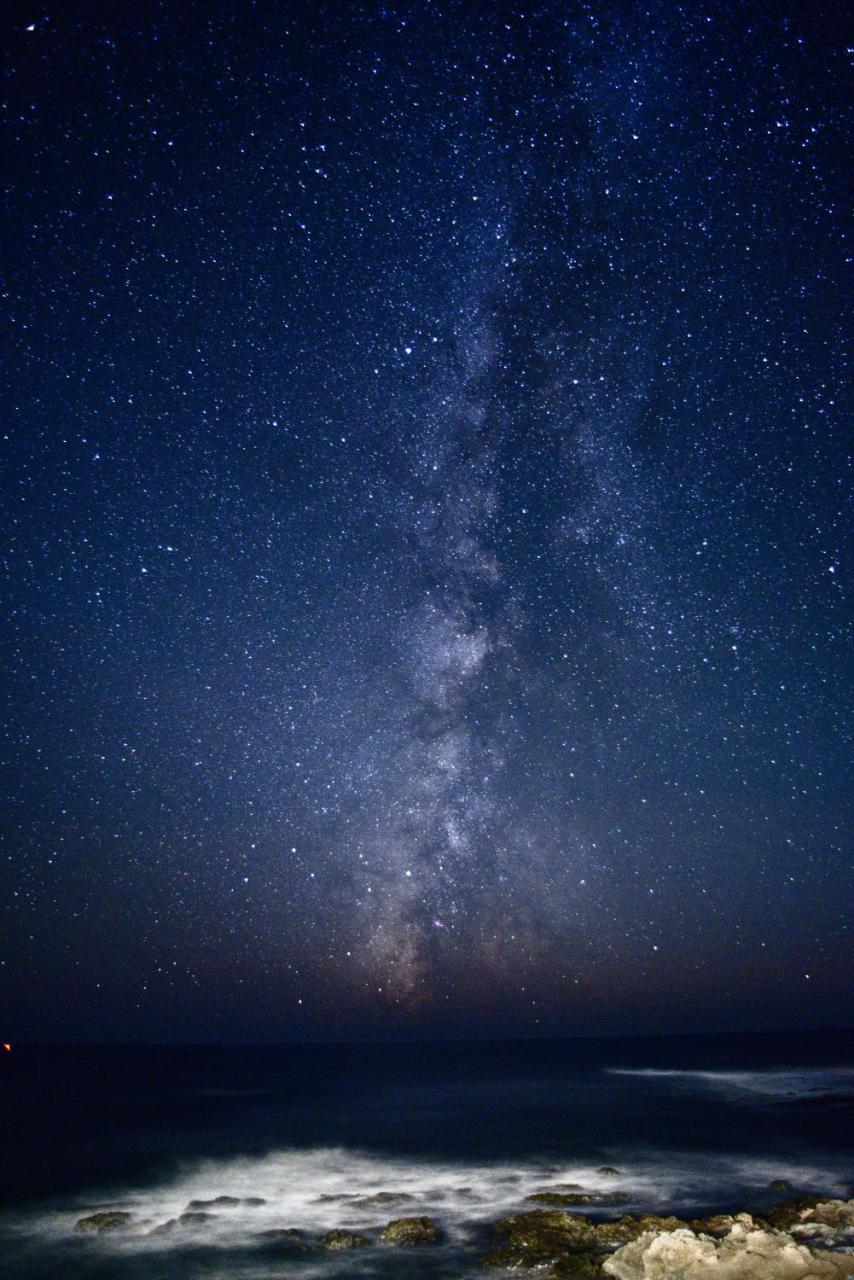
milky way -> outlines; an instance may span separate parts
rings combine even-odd
[[[834,1023],[842,1018],[848,660],[843,593],[846,514],[843,366],[844,56],[840,14],[785,5],[371,5],[349,13],[298,6],[189,10],[185,24],[154,2],[132,15],[43,15],[4,29],[7,237],[4,492],[7,693],[3,705],[3,958],[11,1036],[120,1038],[556,1034]]]

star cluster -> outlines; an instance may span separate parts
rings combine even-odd
[[[432,3],[176,6],[150,1],[129,10],[74,5],[3,18],[5,189],[3,520],[2,945],[8,1035],[41,1038],[264,1038],[406,1034],[543,1034],[825,1025],[843,1021],[849,663],[843,588],[847,501],[844,382],[845,52],[841,11],[790,4]]]

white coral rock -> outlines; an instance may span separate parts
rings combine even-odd
[[[811,1250],[786,1233],[758,1228],[748,1214],[740,1214],[724,1237],[717,1239],[685,1229],[662,1233],[648,1232],[621,1248],[603,1264],[603,1271],[617,1280],[838,1280],[854,1274],[854,1257]]]
[[[854,1228],[854,1199],[846,1200],[836,1199],[819,1203],[811,1209],[805,1210],[800,1215],[801,1222],[805,1224],[821,1224],[837,1229]]]

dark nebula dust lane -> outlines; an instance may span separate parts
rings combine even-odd
[[[4,17],[3,589],[0,835],[4,1038],[111,1040],[580,1034],[835,1026],[845,1023],[850,649],[844,593],[848,520],[845,387],[845,23],[834,4],[456,4],[169,6],[149,0],[129,13],[79,5]]]

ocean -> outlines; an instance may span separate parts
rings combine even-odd
[[[24,1280],[91,1278],[118,1280],[265,1280],[269,1277],[485,1277],[477,1259],[488,1250],[492,1221],[532,1206],[527,1195],[570,1185],[604,1198],[585,1212],[594,1217],[644,1212],[697,1216],[716,1211],[761,1211],[788,1194],[850,1195],[854,1043],[850,1034],[812,1034],[563,1041],[229,1047],[16,1047],[0,1056],[3,1138],[0,1276]],[[427,1214],[442,1228],[442,1244],[407,1250],[380,1244],[375,1234],[391,1218]],[[99,1235],[77,1233],[74,1223],[89,1213],[114,1210],[131,1214],[126,1229]],[[321,1234],[337,1227],[368,1236],[368,1247],[335,1252],[312,1247]],[[211,1201],[229,1199],[188,1210],[206,1216],[176,1221],[194,1201]],[[299,1238],[264,1234],[294,1228]],[[792,1190],[770,1187],[782,1179]]]

